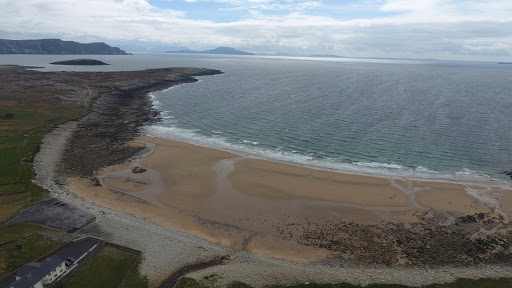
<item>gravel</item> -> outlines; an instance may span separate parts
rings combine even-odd
[[[226,265],[213,267],[188,274],[187,277],[193,278],[199,281],[213,274],[218,275],[216,283],[222,287],[236,281],[246,283],[256,287],[279,284],[324,283],[338,284],[343,282],[360,285],[367,285],[376,283],[387,284],[399,284],[411,286],[419,286],[437,283],[453,282],[458,278],[489,278],[512,277],[512,268],[510,267],[488,265],[484,266],[462,267],[443,267],[439,268],[396,266],[360,266],[334,261],[327,261],[319,263],[299,264],[252,254],[243,251],[236,260]]]

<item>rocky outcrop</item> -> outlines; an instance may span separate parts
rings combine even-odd
[[[132,168],[132,173],[137,174],[143,173],[147,171],[147,169],[142,167],[137,166],[137,167]]]

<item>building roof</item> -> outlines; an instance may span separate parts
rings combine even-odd
[[[12,288],[30,288],[43,279],[47,274],[44,274],[39,271],[35,270],[37,271],[33,271],[22,278],[13,283],[8,287]]]
[[[39,268],[41,264],[36,262],[31,262],[22,266],[16,273],[16,277],[18,277],[22,278],[33,271]]]
[[[16,277],[20,277],[20,279],[15,282],[9,288],[31,287],[41,280],[46,276],[52,271],[62,264],[64,261],[63,259],[57,256],[52,256],[39,263],[37,262],[31,262],[22,266],[16,273]]]

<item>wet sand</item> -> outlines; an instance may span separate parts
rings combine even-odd
[[[494,232],[508,229],[508,220],[512,215],[512,188],[508,185],[489,183],[457,183],[388,176],[361,175],[322,170],[242,156],[224,151],[165,139],[144,136],[138,138],[137,143],[149,145],[151,152],[143,157],[97,171],[96,176],[102,186],[94,186],[92,180],[77,178],[71,179],[67,186],[69,190],[85,200],[113,209],[130,213],[162,226],[182,231],[237,250],[246,250],[257,254],[299,262],[308,262],[321,260],[339,253],[320,245],[313,245],[305,238],[308,231],[316,227],[342,221],[375,227],[384,223],[424,223],[435,221],[434,225],[451,225],[459,217],[481,213],[501,219]],[[148,171],[133,174],[132,167],[144,167]]]

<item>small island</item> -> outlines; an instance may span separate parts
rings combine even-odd
[[[58,65],[110,65],[108,64],[98,60],[90,59],[74,59],[72,60],[68,60],[53,62],[49,64]]]

